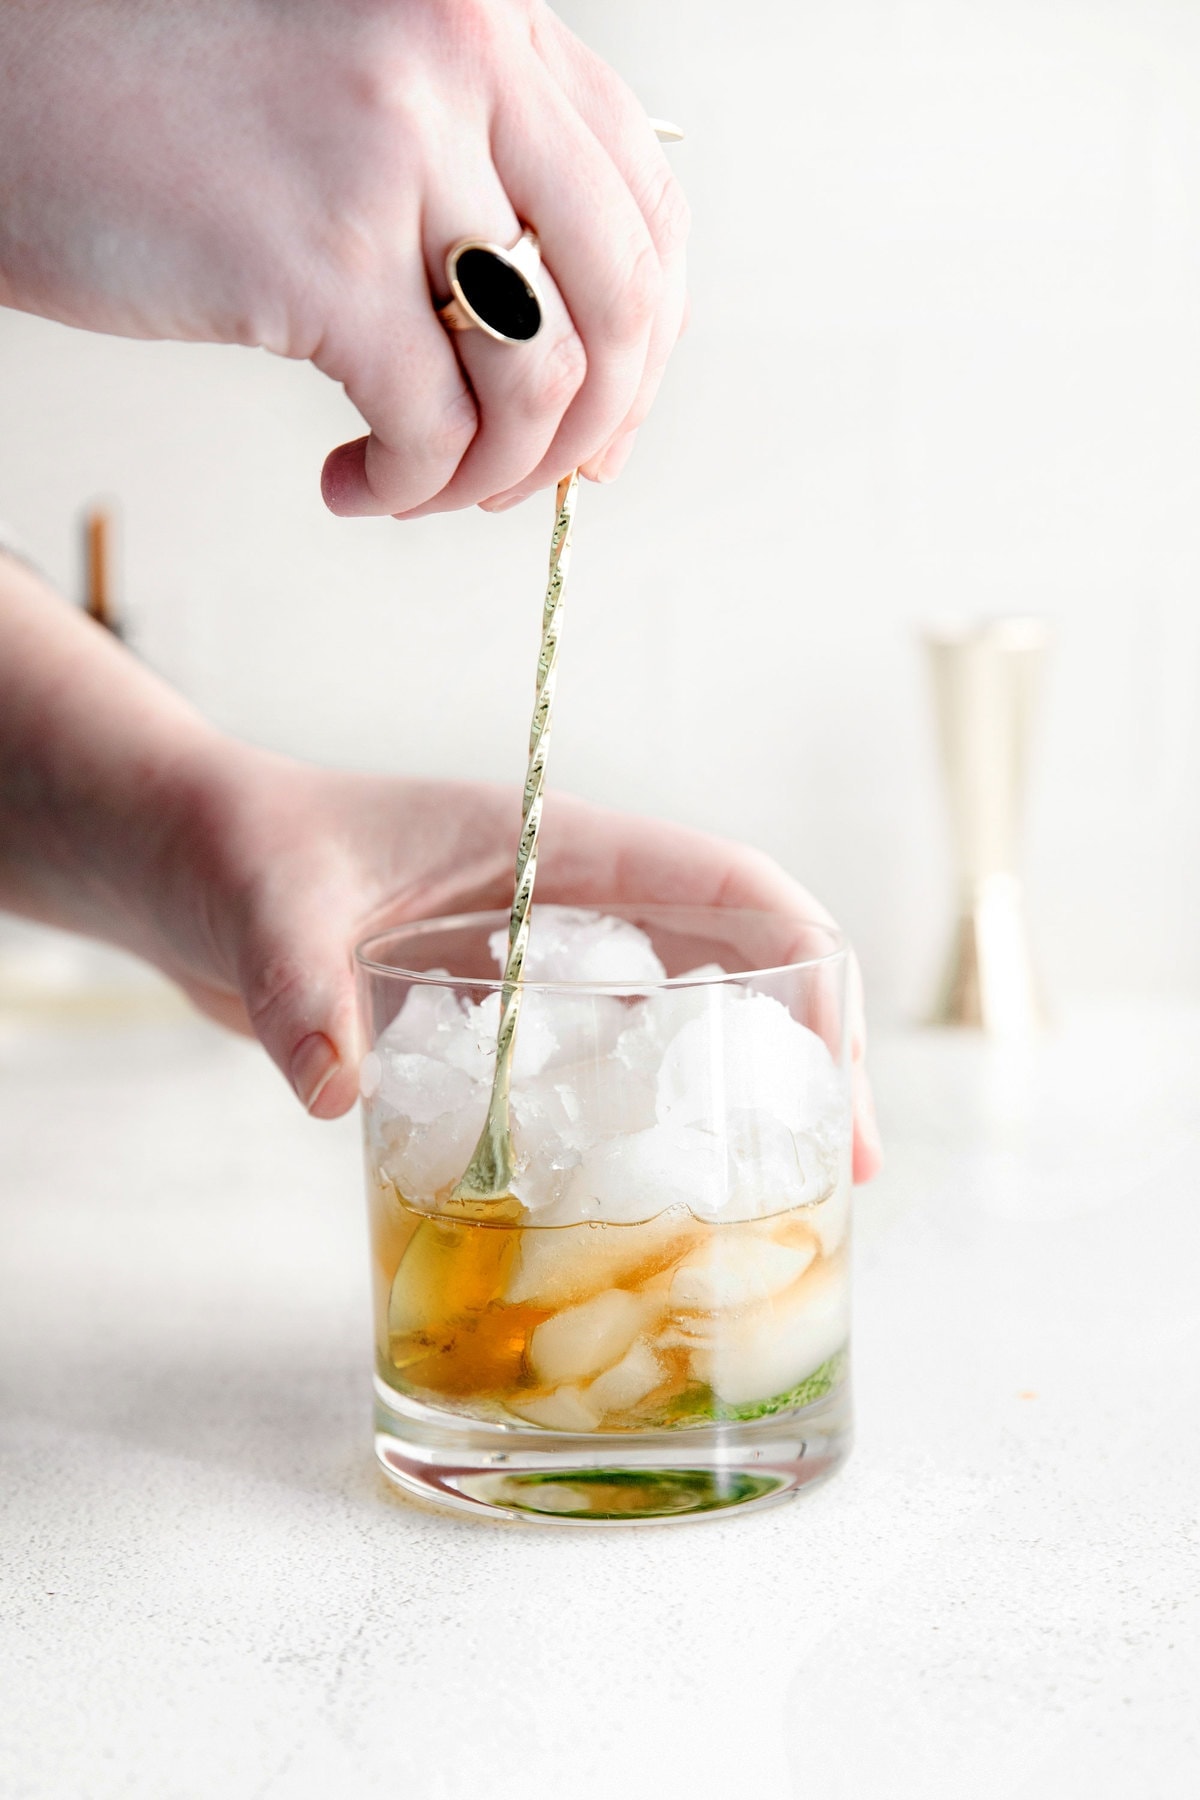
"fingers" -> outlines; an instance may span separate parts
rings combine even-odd
[[[883,1153],[871,1085],[862,1062],[854,1062],[851,1070],[854,1131],[852,1165],[852,1179],[855,1184],[866,1183],[879,1173],[883,1165]]]
[[[659,820],[642,819],[594,808],[557,794],[546,809],[538,881],[539,899],[584,905],[624,900],[760,909],[830,926],[834,923],[826,909],[771,859],[749,847]],[[865,1067],[866,1034],[861,975],[853,955],[848,969],[845,1009],[848,1030],[853,1114],[853,1180],[861,1183],[870,1180],[882,1167],[882,1153],[872,1094]],[[806,953],[802,923],[793,955]]]
[[[311,1115],[328,1120],[348,1111],[357,1098],[358,1035],[352,974],[343,936],[318,910],[308,920],[291,920],[286,930],[268,934],[260,930],[250,933],[239,957],[238,971],[245,1010],[252,1028]]]
[[[349,947],[369,926],[507,904],[512,894],[512,858],[519,811],[517,794],[476,784],[415,784],[304,773],[295,784],[270,782],[264,803],[250,810],[249,853],[258,874],[248,886],[239,878],[218,937],[220,964],[229,974],[217,983],[172,971],[200,1006],[225,1024],[253,1029],[310,1113],[321,1118],[339,1117],[355,1103],[360,1048]],[[635,818],[554,794],[544,816],[537,892],[539,900],[578,905],[641,901],[762,910],[795,922],[787,957],[812,954],[814,927],[833,924],[825,910],[775,863],[753,849],[659,820]],[[854,1098],[854,1178],[866,1181],[880,1166],[878,1137],[864,1070],[865,1037],[858,966],[851,962],[844,1012],[836,995],[828,1035],[835,1050],[846,1020]],[[333,846],[337,853],[310,858],[313,843]],[[305,847],[297,879],[296,844]]]
[[[599,457],[590,459],[582,468],[581,472],[590,480],[603,483],[614,481],[623,469],[635,445],[638,433],[635,428],[620,433]]]
[[[439,323],[419,259],[409,257],[407,265],[397,267],[394,284],[386,283],[388,316],[351,315],[313,361],[339,382],[372,429],[369,436],[338,447],[325,461],[321,491],[330,510],[342,516],[384,515],[409,512],[445,489],[471,445],[479,425],[475,400],[443,326]]]
[[[454,346],[476,399],[479,427],[453,476],[433,498],[401,515],[408,518],[474,505],[524,480],[542,460],[586,374],[585,351],[553,278],[544,268],[537,279],[544,321],[536,336],[525,342],[498,342],[477,329],[455,334]],[[430,211],[426,233],[426,256],[430,267],[442,271],[448,246],[466,234],[509,247],[518,239],[522,228],[497,181],[487,202],[439,204]]]
[[[543,60],[613,163],[640,210],[656,249],[662,273],[662,292],[651,330],[641,381],[631,407],[606,450],[584,464],[582,472],[591,479],[613,480],[632,450],[632,435],[648,414],[670,355],[683,330],[687,305],[685,248],[690,221],[684,195],[640,102],[615,72],[550,13],[537,40]]]
[[[879,1172],[883,1164],[883,1154],[872,1089],[865,1065],[867,1042],[862,976],[857,957],[852,954],[848,974],[847,1010],[849,1019],[852,1102],[854,1126],[852,1178],[855,1183],[866,1183]]]
[[[518,485],[493,499],[514,502],[602,452],[619,430],[638,396],[663,297],[663,273],[656,247],[637,203],[612,161],[560,90],[548,82],[540,94],[515,96],[495,122],[493,144],[498,174],[517,214],[538,229],[544,263],[559,288],[586,354],[586,373],[543,457]]]
[[[832,918],[819,903],[767,856],[743,845],[663,820],[637,817],[596,807],[556,793],[547,802],[539,870],[539,897],[548,900],[574,899],[579,903],[621,900],[753,908],[784,913],[833,925]]]
[[[326,460],[322,485],[328,506],[341,515],[390,513],[407,518],[482,502],[500,510],[580,465],[595,479],[611,479],[623,463],[655,392],[683,319],[686,208],[643,111],[623,83],[549,16],[537,26],[531,78],[512,83],[491,122],[491,139],[458,146],[457,170],[439,159],[437,185],[423,196],[423,217],[396,221],[393,242],[406,251],[389,271],[373,267],[363,287],[376,297],[373,317],[351,306],[313,360],[343,385],[371,428],[369,436],[341,446]],[[417,243],[440,291],[445,250],[464,234],[511,244],[525,223],[541,238],[544,324],[529,344],[500,344],[475,330],[458,334],[452,344],[437,315]]]
[[[253,1036],[253,1030],[239,996],[212,984],[191,978],[186,975],[174,974],[172,978],[199,1012],[238,1035]]]

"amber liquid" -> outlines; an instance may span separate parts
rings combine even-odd
[[[639,1224],[583,1223],[553,1227],[533,1225],[517,1201],[480,1204],[457,1217],[419,1210],[382,1176],[374,1183],[372,1208],[379,1374],[389,1388],[427,1405],[487,1420],[575,1432],[647,1430],[756,1416],[810,1403],[828,1393],[842,1378],[846,1329],[846,1248],[827,1222],[846,1194],[759,1220],[713,1224],[677,1207]]]

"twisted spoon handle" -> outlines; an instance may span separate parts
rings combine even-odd
[[[559,482],[549,565],[522,812],[522,826],[516,860],[514,900],[510,918],[508,953],[504,970],[495,1067],[487,1117],[469,1166],[451,1194],[451,1201],[489,1201],[510,1197],[514,1171],[509,1102],[512,1061],[520,1009],[522,975],[528,941],[547,759],[552,723],[562,605],[569,562],[578,480],[577,470]]]

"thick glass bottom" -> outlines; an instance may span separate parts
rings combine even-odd
[[[846,1458],[852,1439],[848,1382],[805,1408],[757,1420],[658,1432],[571,1434],[486,1423],[430,1408],[398,1394],[376,1378],[376,1451],[386,1475],[401,1488],[445,1507],[522,1522],[608,1525],[686,1520],[783,1501],[831,1475]]]

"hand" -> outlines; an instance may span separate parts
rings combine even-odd
[[[230,744],[202,773],[199,805],[190,799],[183,812],[189,822],[171,860],[187,873],[165,885],[183,904],[164,903],[157,912],[167,926],[168,950],[157,958],[203,1010],[229,1026],[257,1034],[309,1110],[321,1118],[344,1114],[356,1100],[359,1047],[349,950],[376,922],[392,924],[442,913],[508,906],[520,799],[494,786],[377,778],[324,772]],[[655,820],[631,818],[555,794],[547,804],[537,886],[539,900],[580,905],[622,900],[758,907],[831,922],[810,896],[769,859],[743,846]],[[878,1139],[863,1063],[865,1044],[861,991],[855,967],[850,1005],[855,1106],[854,1178],[865,1181],[880,1165]]]
[[[627,87],[537,0],[297,0],[283,7],[242,0],[9,0],[0,13],[0,302],[95,330],[131,336],[245,343],[312,362],[345,387],[371,432],[327,458],[323,491],[335,513],[411,515],[475,504],[509,505],[578,465],[600,480],[615,475],[651,402],[683,318],[685,205],[643,111]],[[450,337],[434,314],[447,248],[466,234],[511,244],[525,223],[540,233],[545,324],[527,345],[498,344],[476,330]]]
[[[213,1018],[259,1037],[312,1113],[333,1118],[354,1104],[358,1050],[350,950],[373,927],[446,912],[508,906],[520,807],[517,794],[484,785],[390,779],[319,771],[238,743],[221,734],[102,630],[58,599],[33,572],[0,555],[0,907],[119,944],[156,964]],[[585,904],[627,899],[764,908],[803,920],[828,918],[802,888],[759,852],[656,820],[638,820],[554,795],[546,808],[537,892],[541,900]],[[879,1152],[865,1075],[862,994],[853,969],[850,1020],[855,1097],[855,1177],[865,1181],[879,1165]]]

